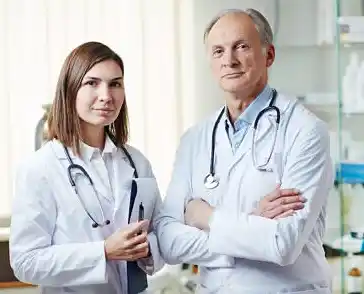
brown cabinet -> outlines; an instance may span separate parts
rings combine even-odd
[[[10,266],[9,255],[9,246],[8,242],[4,241],[0,243],[0,283],[5,282],[12,282],[17,281]]]
[[[9,245],[8,241],[0,241],[0,289],[5,288],[11,288],[32,287],[32,285],[26,284],[23,283],[18,281],[15,277],[10,265],[9,254]]]

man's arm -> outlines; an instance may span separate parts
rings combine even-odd
[[[225,254],[231,256],[256,260],[272,262],[281,265],[287,265],[295,262],[309,238],[318,220],[321,211],[326,202],[329,191],[333,184],[333,168],[330,156],[328,131],[322,122],[317,122],[311,128],[307,128],[299,133],[287,159],[282,180],[282,187],[294,187],[300,190],[306,200],[305,207],[291,216],[278,220],[274,220],[253,215],[242,214],[237,218],[232,218],[228,211],[224,211],[223,207],[215,209],[209,224],[210,230],[208,243],[211,251],[217,254]]]
[[[192,152],[191,147],[193,140],[189,132],[182,137],[180,145],[177,152],[171,181],[169,185],[162,209],[156,221],[157,227],[157,234],[161,253],[166,262],[170,264],[187,263],[191,263],[208,267],[231,267],[234,263],[234,258],[221,254],[211,252],[208,246],[208,233],[185,224],[184,215],[185,205],[191,198],[191,166]]]

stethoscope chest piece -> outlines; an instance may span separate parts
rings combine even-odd
[[[219,182],[218,178],[210,173],[210,174],[207,175],[204,180],[204,186],[208,189],[212,189],[216,188],[219,184]]]

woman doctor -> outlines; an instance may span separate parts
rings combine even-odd
[[[148,160],[136,149],[126,144],[128,133],[128,118],[124,84],[124,64],[120,57],[108,47],[98,42],[90,42],[81,45],[73,50],[65,61],[59,77],[55,96],[48,122],[49,141],[22,164],[16,176],[15,195],[11,225],[10,248],[11,265],[17,278],[22,281],[41,286],[42,293],[105,293],[109,294],[146,293],[147,283],[146,274],[153,274],[164,265],[160,256],[153,221],[161,201],[157,185]]]

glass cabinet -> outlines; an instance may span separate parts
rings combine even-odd
[[[311,67],[318,72],[312,73],[318,84],[306,84],[308,91],[301,96],[302,101],[309,109],[326,122],[330,130],[331,154],[334,163],[335,183],[328,200],[327,219],[327,225],[324,241],[326,255],[332,268],[333,278],[332,285],[334,293],[364,293],[364,284],[363,280],[364,262],[362,256],[364,249],[363,239],[364,235],[364,1],[358,0],[323,0],[316,3],[315,11],[311,13],[315,15],[317,45],[305,49],[304,55],[296,49],[295,53],[298,59],[300,53],[306,62],[316,59],[317,63]],[[315,53],[311,56],[310,50]]]
[[[363,276],[364,264],[362,256],[364,251],[364,157],[364,1],[342,0],[335,0],[334,15],[335,32],[334,36],[335,57],[334,62],[336,67],[337,119],[337,131],[333,138],[336,142],[336,158],[335,163],[336,181],[331,197],[337,199],[340,214],[339,238],[337,232],[331,232],[331,247],[339,250],[341,273],[340,277],[341,293],[364,292]]]
[[[296,0],[292,1],[278,0],[275,6],[267,13],[272,23],[275,34],[276,60],[270,72],[270,83],[280,91],[299,97],[302,103],[315,114],[327,123],[330,131],[330,145],[336,182],[330,193],[327,209],[327,225],[324,240],[324,249],[333,273],[332,289],[334,293],[364,293],[364,244],[363,240],[364,236],[364,0]],[[288,29],[291,24],[292,30]]]

